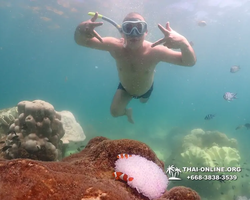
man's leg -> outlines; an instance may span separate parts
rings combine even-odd
[[[118,88],[114,96],[110,109],[111,114],[113,117],[117,117],[125,115],[127,116],[128,120],[130,123],[134,123],[132,116],[132,108],[127,109],[126,107],[128,103],[129,103],[132,98],[132,96],[128,94],[125,90],[119,89]]]
[[[149,99],[150,98],[140,98],[140,102],[142,103],[146,103]]]
[[[146,103],[148,101],[151,94],[153,90],[153,83],[151,87],[144,95],[143,95],[138,98],[140,98],[140,102],[142,103]]]

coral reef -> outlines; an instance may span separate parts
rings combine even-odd
[[[218,131],[205,131],[201,129],[193,129],[190,134],[186,135],[183,140],[182,147],[184,150],[189,148],[191,146],[195,146],[199,147],[203,149],[212,147],[213,146],[217,146],[221,147],[225,146],[227,147],[238,148],[237,140],[233,138],[229,139],[225,134]]]
[[[59,146],[59,153],[60,152],[56,159],[61,159],[61,150],[62,152],[62,157],[66,157],[68,155],[80,151],[84,147],[83,142],[86,137],[82,128],[80,124],[76,120],[73,114],[69,111],[55,111],[56,115],[62,124],[65,133],[61,139],[62,143],[62,150],[61,148],[61,143]],[[18,127],[15,128],[15,123],[19,123],[19,118],[18,107],[16,106],[11,108],[0,110],[0,148],[8,151],[0,154],[0,159],[4,157],[7,159],[11,159],[11,156],[6,156],[6,152],[9,152],[11,149],[7,150],[13,143],[16,143],[20,145],[20,138],[16,136],[20,135],[14,130],[19,128]],[[32,159],[53,160],[55,159],[55,156],[48,159],[40,157],[45,153],[40,151],[40,156],[32,155],[22,148],[16,149],[15,144],[13,150],[16,155],[21,154],[16,157],[24,157]],[[20,127],[22,132],[26,127],[26,123],[24,122]],[[47,104],[51,107],[51,105],[45,102]],[[11,125],[11,130],[9,129]],[[21,118],[22,120],[22,114]],[[53,105],[52,108],[53,110]],[[45,111],[40,111],[43,112]]]
[[[240,153],[237,147],[238,145],[236,140],[228,138],[225,134],[218,131],[205,131],[201,129],[194,129],[187,135],[183,139],[181,144],[176,144],[177,146],[179,145],[179,151],[173,151],[171,155],[167,160],[166,163],[173,164],[179,168],[186,167],[223,167],[227,170],[227,167],[242,167]],[[231,199],[236,196],[242,194],[246,194],[246,192],[250,190],[250,186],[249,181],[243,178],[246,176],[241,174],[243,173],[249,176],[243,167],[244,172],[191,172],[182,172],[180,176],[182,180],[182,185],[191,187],[197,191],[198,191],[202,198],[203,199],[217,199],[224,200]],[[238,176],[237,181],[227,181],[223,182],[215,180],[211,181],[191,181],[187,179],[187,175],[218,175],[225,174],[234,175]],[[174,186],[178,185],[174,182]]]
[[[16,117],[17,119],[18,115],[17,107],[12,107],[14,108],[9,108],[1,110],[0,111],[0,136],[4,134],[2,133],[8,132],[10,124],[12,124],[14,121]]]
[[[157,158],[155,154],[146,144],[133,140],[124,139],[120,140],[109,140],[103,137],[97,137],[91,140],[90,140],[85,149],[80,152],[67,157],[61,161],[55,162],[45,162],[26,159],[19,159],[0,161],[0,186],[1,184],[0,196],[0,200],[28,199],[66,199],[77,200],[82,199],[89,200],[87,199],[119,200],[148,200],[148,198],[139,193],[134,189],[130,187],[123,181],[117,181],[111,176],[114,169],[117,154],[125,152],[132,154],[140,155],[157,164],[161,169],[165,169],[163,163]],[[190,194],[188,190],[186,195]],[[166,200],[168,198],[162,198]]]
[[[214,167],[217,165],[227,167],[236,166],[237,168],[240,164],[240,162],[241,158],[238,150],[234,148],[228,147],[222,146],[224,147],[213,146],[207,150],[207,154],[210,156],[211,160],[210,165],[206,165]]]
[[[245,196],[240,196],[236,197],[236,199],[234,200],[250,200]]]
[[[202,149],[199,147],[194,146],[192,147],[182,153],[181,154],[181,167],[186,166],[199,166],[214,167],[218,166],[222,167],[239,166],[239,163],[241,158],[239,154],[239,151],[233,148],[229,147],[222,147],[214,146],[208,149]]]
[[[60,139],[64,136],[64,131],[61,120],[61,116],[57,113],[52,105],[44,101],[40,100],[31,101],[23,101],[18,103],[17,108],[18,112],[18,116],[15,120],[13,124],[11,124],[9,128],[9,132],[6,138],[5,145],[2,149],[4,153],[4,157],[8,159],[19,158],[29,158],[34,159],[51,161],[60,159],[61,155],[62,143]]]
[[[64,155],[62,156],[65,157],[71,154],[71,153],[75,153],[77,150],[83,146],[83,142],[86,138],[86,137],[83,130],[81,126],[76,120],[73,114],[69,111],[59,111],[61,112],[57,112],[61,115],[61,121],[63,125],[64,131],[65,129],[65,134],[61,139],[63,143],[64,150],[63,151]]]

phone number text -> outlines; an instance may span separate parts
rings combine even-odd
[[[198,181],[206,180],[204,181],[233,181],[238,179],[238,176],[236,175],[226,175],[222,174],[224,175],[191,175],[187,176],[188,181],[189,180]]]

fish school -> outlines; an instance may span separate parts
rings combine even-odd
[[[241,167],[182,167],[184,173],[185,172],[240,172],[242,171]]]

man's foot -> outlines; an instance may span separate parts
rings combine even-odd
[[[132,108],[128,108],[127,110],[126,108],[126,114],[129,122],[133,124],[134,124],[134,121],[132,117]]]

